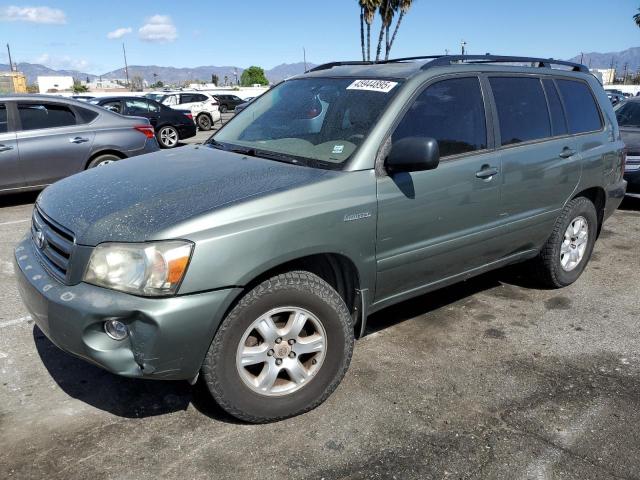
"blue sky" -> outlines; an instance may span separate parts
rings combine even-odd
[[[356,0],[322,0],[315,7],[310,0],[274,0],[266,2],[251,0],[236,0],[232,2],[176,0],[130,1],[114,0],[107,1],[7,2],[0,1],[0,63],[8,63],[4,43],[10,42],[14,61],[41,63],[54,68],[74,68],[91,73],[100,74],[122,66],[121,42],[126,42],[129,64],[189,67],[204,65],[233,65],[243,67],[256,64],[266,68],[302,60],[302,47],[306,47],[308,60],[318,63],[338,59],[356,59],[360,56],[359,11]],[[445,2],[432,0],[415,0],[413,7],[403,22],[393,52],[394,57],[459,51],[461,39],[467,40],[470,53],[495,53],[567,58],[584,51],[616,51],[640,45],[640,32],[631,19],[640,4],[638,0],[537,0],[527,2],[508,0],[449,0]]]

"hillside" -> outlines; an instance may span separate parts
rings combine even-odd
[[[241,67],[227,66],[202,66],[191,68],[183,68],[156,66],[129,65],[129,77],[140,76],[151,83],[160,80],[166,83],[180,83],[190,80],[194,81],[199,80],[210,82],[213,74],[217,75],[221,83],[226,75],[231,83],[235,81],[234,70],[237,71],[238,81],[243,71]],[[17,68],[26,75],[28,83],[35,83],[37,76],[41,75],[60,76],[71,76],[79,80],[93,80],[99,77],[106,79],[121,79],[125,78],[124,68],[118,69],[99,75],[90,74],[83,72],[68,70],[55,70],[39,64],[19,63]],[[304,64],[300,63],[282,64],[264,72],[271,83],[276,83],[293,75],[304,73]],[[0,71],[9,71],[9,66],[5,64],[0,64]],[[312,68],[314,64],[308,62],[307,67]]]
[[[634,47],[623,51],[618,52],[600,53],[596,52],[584,53],[583,63],[591,68],[595,68],[606,69],[611,67],[612,61],[615,67],[618,71],[622,71],[626,62],[628,65],[628,72],[637,72],[640,68],[640,47]],[[570,59],[570,61],[580,62],[581,58],[580,54]]]

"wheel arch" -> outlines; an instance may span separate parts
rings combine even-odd
[[[603,187],[597,186],[584,189],[574,195],[571,200],[578,197],[584,197],[590,200],[594,204],[596,211],[598,221],[597,230],[599,236],[603,224],[606,202],[606,193]]]
[[[241,291],[231,303],[222,317],[224,319],[229,313],[246,294],[258,285],[269,278],[286,272],[298,270],[307,271],[316,275],[331,285],[343,299],[352,317],[354,328],[358,335],[362,321],[363,313],[365,309],[361,291],[361,275],[354,261],[344,254],[329,252],[323,252],[301,256],[281,262],[276,265],[266,266],[254,275],[252,279],[244,284]]]
[[[126,154],[118,150],[114,149],[104,149],[93,153],[88,159],[85,164],[85,171],[91,162],[100,156],[104,155],[109,154],[117,156],[121,159],[127,158]]]

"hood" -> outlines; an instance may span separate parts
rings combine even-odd
[[[336,172],[299,166],[232,153],[201,146],[188,146],[131,158],[102,167],[98,167],[64,179],[45,189],[36,202],[45,214],[74,233],[78,244],[93,246],[106,241],[118,241],[131,242],[158,239],[157,232],[199,215],[245,200],[315,182]]]
[[[620,132],[622,139],[625,144],[626,150],[630,154],[640,155],[640,128],[634,127],[620,127]]]

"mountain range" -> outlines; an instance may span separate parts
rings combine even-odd
[[[606,69],[611,68],[612,64],[619,72],[623,72],[626,63],[628,72],[637,72],[640,68],[640,47],[634,47],[623,51],[617,52],[602,53],[592,52],[578,55],[570,59],[572,61],[581,62],[591,68]]]
[[[167,84],[180,84],[186,81],[200,81],[210,82],[212,75],[217,75],[221,84],[226,76],[230,82],[235,82],[235,72],[239,80],[244,68],[229,66],[203,66],[191,68],[179,68],[173,67],[129,65],[129,78],[140,76],[150,83],[160,80]],[[107,79],[124,79],[126,76],[124,68],[117,69],[100,75],[91,74],[74,70],[55,70],[40,64],[24,63],[17,63],[18,70],[26,74],[28,84],[36,83],[37,76],[70,76],[82,81],[88,79],[92,81],[98,78]],[[288,64],[284,63],[264,72],[267,78],[271,83],[276,83],[284,79],[304,72],[305,64],[301,62]],[[10,66],[0,63],[0,71],[8,71]],[[307,63],[307,68],[312,68],[315,64]]]
[[[244,68],[232,66],[202,66],[190,68],[178,67],[129,65],[129,77],[140,76],[150,83],[160,80],[167,84],[180,84],[188,80],[210,82],[212,75],[217,75],[221,84],[226,76],[230,82],[235,82],[235,71],[239,80]],[[578,55],[568,60],[584,63],[591,68],[609,68],[613,64],[618,71],[622,72],[626,64],[629,72],[637,72],[640,68],[640,47],[634,47],[623,51],[605,53],[591,52]],[[18,70],[26,75],[28,83],[35,83],[37,75],[54,75],[71,76],[79,80],[93,80],[97,78],[110,79],[122,79],[126,77],[124,68],[118,69],[99,75],[90,74],[74,70],[55,70],[40,64],[18,63]],[[264,72],[269,82],[276,83],[284,79],[304,72],[305,64],[299,63],[284,63]],[[8,65],[0,64],[0,71],[10,70]],[[307,62],[307,68],[311,68],[317,65]]]

